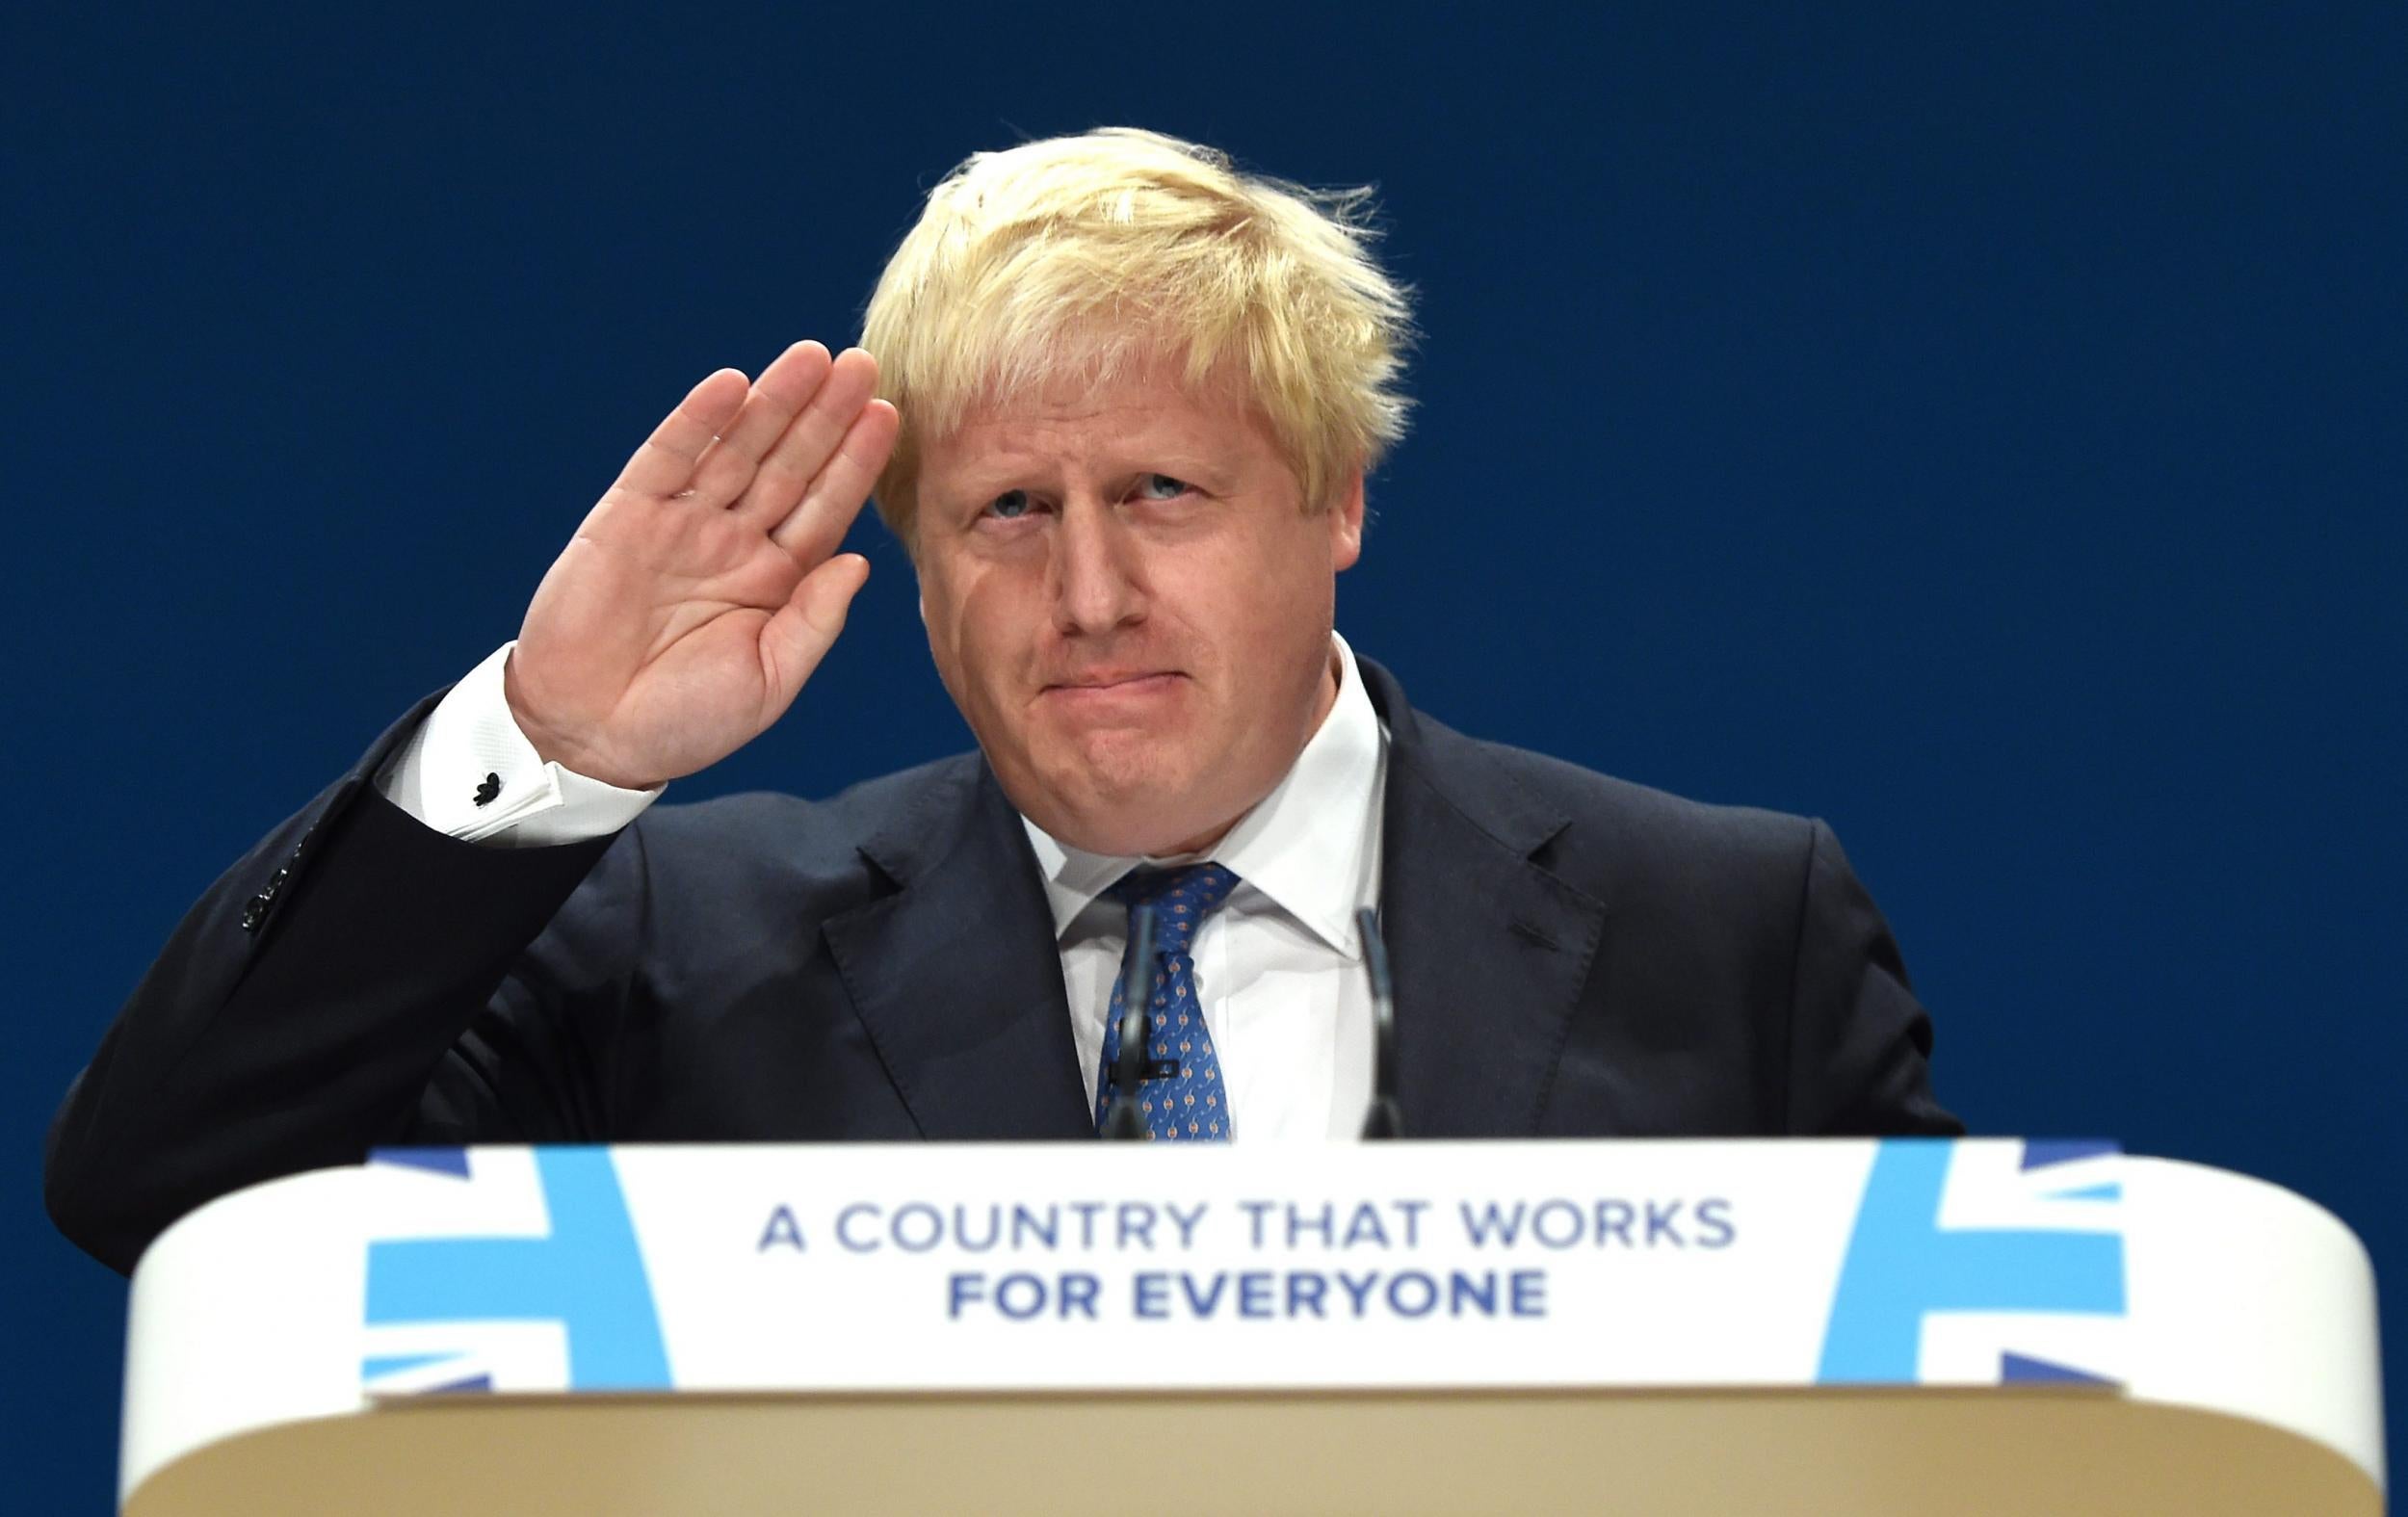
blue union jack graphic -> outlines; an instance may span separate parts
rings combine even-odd
[[[1817,1373],[1823,1383],[1912,1383],[1918,1379],[1920,1348],[1925,1316],[1938,1313],[2084,1314],[2119,1318],[2127,1312],[2124,1241],[2110,1215],[2085,1205],[2071,1213],[2062,1226],[1943,1227],[1939,1221],[1943,1193],[1960,1148],[1942,1140],[1892,1139],[1879,1144],[1843,1266]],[[2000,1355],[2000,1380],[2112,1383],[2107,1377],[2036,1356],[2004,1349]],[[2112,1142],[2035,1142],[2026,1144],[2021,1166],[2026,1172],[2117,1152]],[[2052,1189],[2043,1183],[2035,1194],[2050,1202],[2115,1202],[2121,1197],[2115,1183]]]
[[[555,1147],[532,1151],[550,1228],[543,1236],[420,1238],[376,1241],[368,1244],[365,1322],[370,1328],[458,1324],[468,1334],[477,1323],[556,1322],[565,1335],[568,1391],[665,1389],[671,1383],[653,1295],[611,1156],[604,1148]],[[377,1354],[363,1358],[363,1378],[371,1390],[405,1388],[421,1393],[490,1390],[492,1381],[462,1351]],[[449,1175],[473,1184],[467,1153],[457,1149],[380,1150],[372,1159]],[[463,1373],[447,1377],[436,1366],[456,1362]]]

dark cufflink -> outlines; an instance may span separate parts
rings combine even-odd
[[[475,805],[481,808],[490,803],[499,794],[502,788],[500,778],[497,772],[489,772],[475,791],[473,797]]]

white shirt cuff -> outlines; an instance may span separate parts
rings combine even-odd
[[[636,820],[666,789],[626,790],[542,760],[509,712],[503,673],[515,641],[504,644],[453,688],[388,764],[377,782],[385,798],[422,823],[452,837],[500,847],[552,846],[610,835]]]

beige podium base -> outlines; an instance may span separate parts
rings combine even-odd
[[[2021,1389],[1851,1392],[1502,1392],[1171,1395],[460,1398],[386,1404],[359,1415],[287,1424],[201,1448],[157,1471],[126,1502],[128,1517],[412,1517],[490,1512],[517,1517],[917,1512],[1165,1517],[1185,1513],[1693,1513],[2102,1517],[2381,1513],[2382,1498],[2369,1476],[2334,1450],[2257,1423],[2092,1392]]]

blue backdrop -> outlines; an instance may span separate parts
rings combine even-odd
[[[2403,672],[2407,11],[2394,6],[1641,9],[1543,18],[1376,7],[921,11],[907,6],[400,15],[62,8],[7,46],[8,741],[10,1059],[1,1066],[12,1508],[98,1509],[112,1481],[123,1286],[51,1233],[38,1200],[40,1135],[59,1094],[179,913],[222,865],[342,768],[403,707],[509,637],[549,559],[635,442],[690,382],[720,363],[754,369],[796,336],[851,337],[875,273],[929,185],[969,150],[1114,121],[1204,139],[1289,178],[1381,186],[1393,266],[1423,292],[1418,429],[1378,479],[1367,560],[1341,583],[1340,626],[1451,723],[1682,792],[1829,817],[1893,921],[1938,1027],[1938,1088],[1980,1132],[2092,1135],[2264,1175],[2331,1206],[2392,1270],[2408,1260],[2398,1205]],[[814,794],[966,743],[928,666],[903,557],[865,524],[877,572],[835,657],[781,728],[677,795],[772,786]]]

